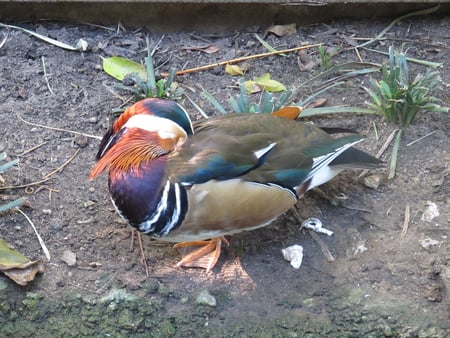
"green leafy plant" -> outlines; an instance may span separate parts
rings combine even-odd
[[[442,101],[438,98],[432,95],[433,90],[440,88],[441,80],[438,71],[428,70],[423,74],[418,74],[411,82],[411,77],[409,72],[408,61],[404,53],[395,52],[393,47],[389,47],[389,63],[382,66],[382,70],[381,80],[371,80],[372,88],[365,88],[373,102],[367,102],[368,107],[375,113],[384,117],[388,122],[398,124],[402,127],[397,132],[394,142],[389,170],[388,179],[394,178],[398,154],[403,129],[414,123],[421,114],[427,112],[448,112],[448,107],[441,106]]]
[[[181,98],[183,94],[183,89],[177,86],[174,81],[176,73],[175,69],[170,69],[168,76],[157,80],[154,69],[153,62],[152,53],[150,49],[149,43],[147,40],[147,56],[144,60],[144,66],[126,58],[119,57],[103,58],[103,69],[107,74],[121,81],[128,79],[132,79],[132,85],[128,86],[123,84],[117,84],[117,88],[132,92],[135,97],[135,101],[148,97],[169,98],[167,99],[177,100]]]
[[[228,103],[231,107],[233,112],[240,113],[270,113],[280,109],[287,104],[292,92],[291,90],[284,88],[279,94],[275,95],[274,94],[264,90],[259,94],[259,99],[252,99],[251,95],[248,92],[246,84],[242,78],[239,82],[239,94],[235,97],[230,97]],[[228,112],[207,90],[203,89],[202,96],[206,98],[220,113],[225,114]]]
[[[433,90],[440,88],[441,82],[438,71],[427,70],[424,74],[419,74],[411,81],[408,64],[405,54],[396,52],[390,46],[389,53],[389,63],[382,66],[382,71],[381,80],[371,80],[371,88],[365,88],[373,101],[367,103],[368,107],[391,123],[398,123],[402,127],[407,127],[412,123],[414,123],[420,114],[426,112],[447,112],[449,109],[441,106],[442,101],[431,94]]]

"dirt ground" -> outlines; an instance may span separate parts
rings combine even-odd
[[[87,180],[99,143],[98,139],[69,132],[102,136],[112,122],[114,109],[125,106],[129,94],[114,87],[117,82],[102,71],[100,58],[116,55],[142,61],[146,54],[145,38],[148,33],[153,46],[161,41],[153,59],[160,73],[173,67],[179,70],[266,51],[254,37],[255,31],[264,36],[264,29],[258,27],[212,35],[186,32],[161,35],[144,30],[39,22],[19,25],[73,45],[81,37],[88,41],[91,50],[81,53],[64,50],[16,30],[0,29],[0,41],[8,37],[0,50],[0,151],[5,151],[10,159],[19,158],[20,164],[4,174],[0,187],[1,204],[25,195],[30,206],[22,208],[33,222],[50,251],[51,260],[47,261],[32,229],[20,213],[7,213],[0,217],[0,236],[31,259],[40,259],[45,262],[45,272],[27,287],[19,287],[0,274],[0,335],[19,337],[101,336],[184,337],[188,336],[215,337],[450,337],[450,225],[449,140],[450,120],[448,114],[425,114],[403,134],[396,177],[387,181],[385,169],[377,172],[383,179],[377,189],[365,188],[356,172],[346,172],[322,187],[323,194],[331,199],[347,196],[341,205],[334,206],[318,193],[308,192],[295,208],[266,228],[232,236],[214,271],[175,268],[181,254],[169,245],[144,238],[145,253],[150,270],[147,278],[138,243],[130,230],[115,213],[109,199],[106,175],[94,181]],[[384,51],[391,45],[407,50],[410,57],[448,63],[450,46],[449,17],[416,17],[396,24],[373,48]],[[388,20],[337,21],[297,28],[296,34],[283,37],[267,34],[266,41],[277,49],[290,48],[307,43],[324,43],[329,48],[346,49],[359,38],[373,38],[389,24]],[[237,94],[236,78],[226,74],[221,66],[210,70],[177,77],[177,82],[192,99],[213,115],[213,107],[201,96],[202,86],[225,104],[228,98]],[[376,116],[337,115],[311,119],[318,125],[348,127],[368,136],[360,146],[375,155],[395,128]],[[247,80],[269,71],[273,78],[287,85],[305,81],[321,69],[316,66],[310,71],[300,69],[297,53],[290,53],[287,57],[275,56],[248,61]],[[362,107],[368,98],[362,86],[368,86],[369,76],[360,76],[321,96],[327,99],[327,105],[348,105]],[[319,235],[336,260],[328,261],[317,242],[300,224],[307,217],[319,217],[334,236]],[[282,257],[281,248],[300,243],[304,248],[303,266],[296,271]],[[441,70],[443,90],[435,94],[450,106],[450,73],[446,63]],[[332,58],[331,62],[359,61],[355,50],[347,50]],[[363,61],[380,63],[386,60],[386,56],[360,49]],[[197,295],[206,290],[218,303],[214,306],[197,304]],[[435,203],[440,215],[428,221],[422,217],[430,202]],[[64,260],[65,250],[76,254],[76,264],[70,267]],[[410,209],[410,220],[406,235],[401,236],[407,205]],[[188,101],[182,102],[194,119],[200,116]],[[43,183],[28,185],[40,181],[67,161],[66,165]],[[298,101],[318,89],[310,88],[293,99]],[[200,49],[211,45],[219,49],[210,55]],[[411,65],[413,73],[426,71],[424,67]],[[389,161],[391,146],[381,158]],[[307,52],[314,59],[318,58],[316,49]],[[406,145],[432,132],[432,134],[411,145]],[[30,185],[25,188],[4,187]]]

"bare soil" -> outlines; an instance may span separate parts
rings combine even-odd
[[[97,139],[70,131],[102,137],[114,117],[113,110],[125,106],[129,94],[114,87],[117,82],[102,71],[101,58],[116,55],[142,61],[146,54],[145,38],[148,34],[154,46],[162,39],[154,58],[160,73],[170,68],[183,69],[267,51],[255,40],[254,31],[263,36],[263,29],[256,27],[243,31],[231,31],[213,35],[184,32],[161,35],[146,31],[41,22],[20,25],[72,45],[81,37],[88,41],[91,49],[84,53],[67,51],[15,30],[0,29],[0,40],[7,39],[0,51],[0,149],[21,163],[3,175],[0,190],[1,204],[25,195],[29,206],[22,209],[32,220],[50,251],[52,259],[47,262],[33,231],[23,216],[17,213],[3,214],[0,219],[0,237],[32,259],[45,261],[45,272],[27,287],[19,287],[4,276],[0,276],[0,335],[19,337],[101,336],[220,337],[450,337],[450,225],[449,140],[450,120],[448,114],[425,114],[403,134],[396,177],[388,181],[384,170],[378,171],[383,180],[377,189],[365,188],[356,172],[346,172],[322,187],[322,194],[308,192],[296,207],[296,213],[290,211],[268,227],[232,236],[217,266],[209,273],[199,269],[182,269],[174,267],[181,254],[169,245],[143,238],[144,249],[150,272],[148,277],[142,264],[139,246],[130,229],[115,213],[108,196],[106,176],[91,182],[87,179],[99,144]],[[445,63],[449,60],[450,33],[448,17],[415,18],[397,23],[373,48],[386,52],[390,44],[407,51],[410,57]],[[268,34],[265,40],[277,49],[290,48],[307,43],[325,43],[327,48],[346,49],[359,38],[373,38],[388,25],[388,20],[372,21],[338,21],[298,28],[295,34],[283,38]],[[230,95],[237,95],[236,78],[224,73],[223,66],[177,77],[177,82],[193,100],[211,114],[216,114],[211,106],[200,94],[203,87],[225,104]],[[336,115],[310,120],[319,125],[352,128],[367,136],[361,147],[375,154],[395,128],[376,116]],[[273,78],[287,85],[305,81],[321,69],[316,65],[311,71],[299,69],[299,55],[291,53],[284,57],[274,56],[248,61],[247,80],[269,71]],[[362,86],[368,86],[369,76],[350,79],[346,84],[323,95],[329,105],[363,106],[368,97]],[[318,235],[336,259],[328,262],[317,241],[300,224],[307,217],[318,217],[334,236]],[[300,270],[294,270],[282,257],[281,248],[300,243],[304,248],[304,260]],[[450,106],[450,73],[446,63],[441,70],[443,90],[435,94]],[[196,305],[197,295],[205,289],[216,298],[217,306]],[[437,205],[440,215],[430,221],[422,220],[429,200]],[[332,58],[331,62],[359,61],[354,51],[349,49]],[[362,61],[382,63],[387,57],[360,49]],[[65,250],[76,254],[76,264],[72,267],[62,260]],[[407,235],[401,236],[407,206],[411,209]],[[182,102],[196,120],[201,117],[187,100]],[[218,46],[218,52],[209,54],[195,47]],[[66,165],[44,182],[30,185],[43,179],[67,161]],[[411,73],[424,72],[424,67],[411,64]],[[346,197],[338,206],[333,206],[324,196],[331,200]],[[298,101],[312,92],[301,92],[293,100]],[[307,52],[314,61],[318,59],[317,50]],[[426,239],[435,241],[432,246],[422,245]],[[391,146],[382,157],[390,159]],[[413,144],[408,144],[432,132],[432,134]],[[7,186],[28,186],[13,189]]]

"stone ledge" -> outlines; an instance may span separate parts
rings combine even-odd
[[[227,29],[238,29],[255,25],[263,26],[275,23],[279,24],[292,23],[303,25],[325,21],[337,18],[351,18],[394,17],[414,11],[431,7],[438,3],[430,1],[406,0],[401,1],[395,0],[373,1],[351,0],[312,0],[302,1],[288,0],[284,1],[270,0],[248,0],[244,1],[232,0],[215,1],[211,0],[173,0],[164,2],[160,0],[104,0],[100,1],[92,0],[68,0],[64,1],[48,0],[33,1],[29,0],[0,0],[0,22],[15,22],[45,19],[76,23],[93,23],[103,25],[114,25],[120,22],[127,27],[146,27],[155,31],[174,31],[183,30],[216,31]],[[437,13],[444,14],[450,14],[450,2],[443,2]]]

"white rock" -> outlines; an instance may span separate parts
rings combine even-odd
[[[420,244],[424,249],[428,249],[433,246],[440,244],[440,242],[436,240],[430,238],[426,238],[424,239],[419,241]]]
[[[303,255],[303,247],[299,245],[293,245],[291,246],[281,250],[284,258],[285,260],[290,262],[291,266],[296,269],[299,269],[302,263]]]
[[[65,250],[67,251],[64,251],[61,257],[61,260],[67,264],[69,266],[74,266],[76,263],[76,254],[73,252],[69,250]]]
[[[427,201],[426,206],[426,208],[421,217],[421,219],[422,221],[429,222],[440,215],[438,207],[436,204],[430,201]]]

